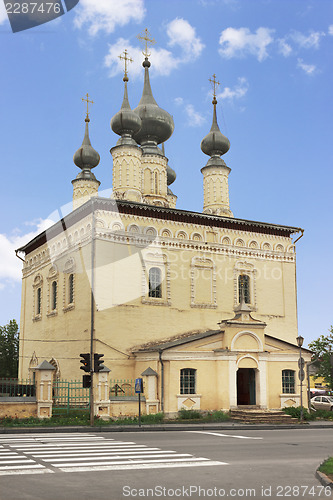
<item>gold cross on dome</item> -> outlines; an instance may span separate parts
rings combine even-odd
[[[216,99],[216,90],[217,86],[221,85],[220,84],[220,83],[217,79],[216,81],[216,76],[214,73],[212,79],[210,78],[209,80],[212,85],[213,89],[213,98]]]
[[[149,38],[150,35],[148,30],[146,27],[143,35],[137,35],[137,38],[140,40],[145,41],[145,50],[142,52],[144,56],[148,58],[151,54],[148,51],[148,43],[150,43],[152,45],[156,43],[156,42],[153,38]]]
[[[89,118],[89,103],[93,104],[95,102],[91,100],[89,100],[89,95],[87,92],[86,97],[87,98],[82,98],[81,97],[82,101],[87,103],[87,118]]]
[[[132,61],[134,60],[129,57],[128,56],[127,49],[125,49],[123,55],[122,54],[118,56],[120,60],[124,60],[125,62],[125,66],[124,75],[127,79],[127,70],[128,68],[127,63],[130,62],[134,62]]]

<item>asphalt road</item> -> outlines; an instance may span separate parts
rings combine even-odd
[[[0,500],[112,500],[140,498],[274,498],[299,498],[310,499],[333,498],[333,490],[323,488],[315,477],[315,470],[324,459],[333,455],[332,429],[306,429],[298,430],[259,430],[253,429],[238,431],[181,431],[130,433],[48,434],[0,435]]]

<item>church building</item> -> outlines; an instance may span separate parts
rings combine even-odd
[[[99,165],[100,157],[91,144],[89,134],[89,114],[87,110],[83,143],[74,156],[74,163],[80,170],[73,182],[73,211],[16,251],[24,258],[20,331],[19,378],[31,377],[36,366],[45,359],[53,365],[57,379],[81,379],[80,352],[104,353],[104,365],[110,370],[110,378],[131,380],[143,376],[147,412],[163,411],[171,415],[180,409],[225,410],[251,405],[265,410],[300,404],[300,385],[298,377],[296,274],[295,242],[304,234],[301,228],[235,218],[230,208],[228,182],[230,169],[222,158],[230,148],[229,140],[219,130],[216,107],[215,74],[211,129],[201,142],[201,149],[209,160],[202,166],[203,184],[203,213],[176,209],[177,197],[170,188],[176,177],[165,156],[164,145],[174,131],[173,117],[158,105],[153,96],[149,74],[150,64],[146,37],[143,94],[135,110],[131,108],[128,95],[127,54],[125,50],[124,96],[120,110],[111,119],[112,130],[120,137],[111,150],[113,162],[113,193],[110,199],[98,195],[100,183],[91,170]],[[309,362],[310,354],[305,349],[304,358]]]

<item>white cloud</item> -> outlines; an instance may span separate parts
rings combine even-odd
[[[185,107],[185,111],[187,115],[188,121],[188,125],[192,127],[200,126],[201,124],[205,122],[205,118],[198,112],[195,110],[193,105],[188,103]]]
[[[238,80],[237,84],[232,88],[228,87],[225,87],[221,92],[217,94],[217,98],[221,100],[228,100],[232,101],[232,100],[241,98],[245,96],[248,90],[249,86],[247,79],[244,77],[239,77]]]
[[[4,282],[8,284],[8,281],[21,281],[21,276],[22,262],[15,256],[15,250],[19,248],[28,242],[41,232],[45,230],[55,222],[49,219],[41,220],[41,219],[34,223],[29,223],[26,225],[34,226],[36,229],[25,234],[15,234],[8,236],[5,234],[0,234],[0,287],[4,288]]]
[[[279,39],[278,42],[279,47],[279,51],[283,56],[287,57],[292,54],[293,50],[290,44],[288,42],[287,44],[286,38],[282,39]]]
[[[333,25],[330,25],[328,29],[328,33],[329,35],[333,35]]]
[[[104,31],[109,34],[118,26],[123,26],[132,21],[139,23],[143,20],[145,13],[144,0],[81,0],[75,11],[74,23],[77,28],[81,28],[87,25],[89,35],[93,36],[97,35],[99,31]]]
[[[181,46],[181,54],[177,57],[169,50],[162,48],[149,47],[150,56],[149,58],[152,64],[151,72],[161,75],[169,75],[171,71],[179,67],[180,64],[195,60],[201,53],[204,47],[199,38],[196,37],[195,30],[186,20],[177,18],[167,25],[167,35],[169,39],[168,45],[171,47]],[[119,55],[126,49],[130,58],[133,59],[133,63],[129,64],[129,77],[135,77],[142,74],[142,64],[143,60],[142,47],[138,46],[133,46],[130,41],[120,37],[115,44],[109,46],[108,52],[104,59],[104,63],[106,67],[110,68],[110,76],[112,77],[123,72],[124,67],[124,63],[119,59]]]
[[[309,35],[305,35],[302,33],[297,31],[293,31],[289,36],[290,39],[295,42],[295,44],[299,46],[301,48],[307,49],[312,48],[319,48],[319,45],[322,37],[326,34],[322,32],[312,32],[311,31]]]
[[[175,104],[179,106],[183,104],[184,103],[184,99],[182,97],[178,97],[174,99]]]
[[[8,18],[7,16],[7,12],[6,11],[4,2],[1,1],[0,4],[0,24],[4,23]]]
[[[221,34],[219,42],[221,46],[219,50],[220,55],[228,59],[235,57],[242,57],[248,54],[254,55],[261,62],[268,56],[267,47],[274,41],[272,36],[274,30],[262,27],[258,28],[255,33],[251,33],[248,28],[241,28],[237,29],[230,27],[221,32]]]
[[[302,59],[300,58],[298,58],[298,60],[297,67],[301,68],[306,74],[311,75],[315,72],[317,66],[304,63]]]
[[[197,59],[200,55],[203,49],[204,49],[204,45],[199,37],[197,37],[195,29],[189,23],[189,22],[181,18],[176,18],[168,24],[167,29],[167,34],[169,38],[168,46],[173,47],[179,45],[182,49],[183,52],[182,57],[183,61]]]

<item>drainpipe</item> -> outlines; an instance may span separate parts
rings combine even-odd
[[[164,365],[162,359],[162,355],[163,349],[159,350],[159,359],[161,366],[161,410],[163,413],[164,409]]]
[[[18,258],[23,262],[25,263],[25,260],[18,255],[19,250],[15,250],[15,254],[17,258]]]

